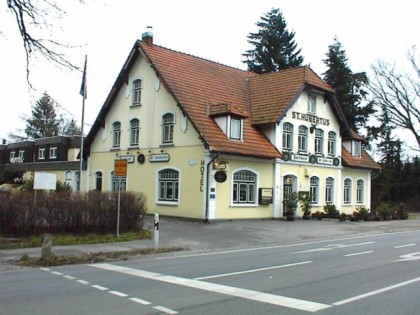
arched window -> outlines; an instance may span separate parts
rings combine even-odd
[[[324,134],[323,130],[319,129],[315,129],[315,153],[319,155],[321,155],[323,152],[323,142]]]
[[[315,176],[314,176],[310,178],[310,191],[311,203],[314,204],[318,204],[319,202],[319,178]]]
[[[251,171],[245,170],[241,170],[233,173],[233,189],[232,200],[234,204],[255,204],[256,200],[255,195],[256,197],[256,187],[257,175]]]
[[[162,127],[163,125],[162,134],[162,138],[163,144],[169,144],[173,143],[174,122],[174,116],[172,113],[168,113],[162,116]]]
[[[307,150],[307,142],[308,128],[304,126],[299,126],[298,145],[298,150],[301,151],[306,152]]]
[[[95,190],[100,191],[102,191],[102,173],[101,171],[97,171],[96,173],[95,171]]]
[[[75,190],[75,191],[79,191],[81,190],[80,183],[80,171],[79,171],[75,172],[76,185]]]
[[[119,122],[114,122],[112,126],[113,126],[113,147],[120,147],[121,131],[121,123]]]
[[[179,172],[173,169],[164,169],[158,172],[159,182],[159,198],[158,196],[159,201],[177,202],[179,198]]]
[[[67,171],[65,174],[65,184],[72,188],[73,190],[73,175],[71,171]]]
[[[142,83],[141,79],[137,79],[133,81],[133,105],[140,105],[141,101],[141,93]]]
[[[358,179],[360,180],[357,180],[357,203],[363,203],[364,201],[364,181],[362,179]]]
[[[328,155],[333,156],[336,154],[336,136],[335,132],[330,131],[328,134]]]
[[[114,192],[118,192],[118,189],[120,189],[120,191],[126,191],[126,177],[121,177],[114,176],[114,172],[111,172],[111,190]]]
[[[133,146],[137,146],[139,143],[139,120],[137,119],[132,119],[130,122],[130,145]]]
[[[331,204],[334,203],[334,180],[332,177],[328,177],[326,180],[325,187],[325,201],[327,204]]]
[[[283,128],[283,150],[291,151],[292,150],[293,138],[293,125],[290,123],[284,123]]]
[[[350,204],[351,202],[351,196],[352,184],[351,179],[348,178],[344,180],[344,195],[343,193],[344,199],[344,203],[346,204]]]

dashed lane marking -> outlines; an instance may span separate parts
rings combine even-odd
[[[411,243],[411,244],[400,245],[398,246],[394,246],[395,250],[396,249],[402,248],[409,247],[417,245],[415,243]]]
[[[128,300],[140,304],[147,306],[148,305],[152,305],[152,303],[142,299],[134,297],[129,297],[129,295],[122,292],[118,291],[109,290],[108,288],[98,285],[94,284],[96,285],[91,285],[91,287],[102,291],[106,291],[111,294],[124,298],[128,297]],[[55,271],[50,270],[52,269],[46,268],[40,268],[40,270],[46,271],[51,273],[51,274],[63,276],[65,278],[71,280],[75,280],[75,281],[84,285],[89,285],[91,284],[87,281],[68,275]],[[161,306],[154,306],[153,308],[162,312],[164,312],[168,314],[178,314],[178,312],[168,308]]]
[[[89,266],[101,269],[130,275],[158,281],[208,291],[215,293],[228,295],[264,303],[286,307],[310,312],[314,312],[331,307],[331,305],[281,296],[250,290],[212,283],[191,279],[172,276],[125,267],[104,263],[102,264],[93,264]]]
[[[363,251],[365,252],[360,252],[343,255],[346,257],[349,257],[361,255],[373,253],[375,251]]]

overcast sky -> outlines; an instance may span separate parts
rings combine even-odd
[[[323,60],[335,36],[340,40],[347,54],[352,72],[366,71],[369,75],[371,65],[378,59],[393,63],[402,68],[407,66],[406,56],[409,49],[416,44],[420,50],[419,25],[420,3],[412,0],[358,0],[348,1],[326,0],[251,0],[220,0],[204,1],[182,0],[121,0],[117,1],[101,0],[85,0],[83,4],[76,0],[61,1],[67,14],[61,18],[49,20],[53,25],[50,31],[43,33],[60,42],[75,46],[65,51],[73,62],[83,68],[84,56],[88,54],[88,95],[85,113],[85,132],[89,131],[89,125],[93,123],[134,43],[149,26],[153,26],[155,44],[246,70],[242,55],[250,47],[247,42],[247,34],[257,31],[256,22],[273,7],[281,10],[290,30],[296,32],[295,39],[306,63],[321,76],[325,70]],[[7,1],[0,1],[0,70],[1,94],[0,138],[7,138],[8,133],[16,133],[17,128],[23,129],[25,124],[20,117],[30,115],[31,107],[45,91],[80,123],[82,98],[79,94],[82,72],[59,69],[53,64],[38,60],[33,63],[31,79],[36,91],[28,91],[26,80],[26,59],[14,17],[7,7]]]

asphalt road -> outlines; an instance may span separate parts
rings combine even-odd
[[[339,238],[322,241],[203,252],[188,252],[142,258],[134,260],[98,264],[34,269],[0,274],[0,315],[30,314],[219,314],[381,314],[418,314],[420,306],[420,231],[406,231],[406,232]]]

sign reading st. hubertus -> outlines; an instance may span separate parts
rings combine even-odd
[[[116,159],[118,160],[114,160],[114,176],[127,176],[127,160],[125,159]]]

